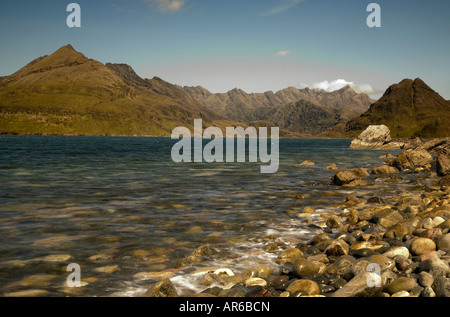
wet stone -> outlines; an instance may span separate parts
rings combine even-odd
[[[309,295],[318,295],[320,294],[320,290],[319,285],[315,282],[311,280],[307,280],[301,279],[303,280],[296,280],[289,285],[286,290],[292,294],[299,291],[305,292]]]
[[[145,293],[144,297],[178,297],[178,293],[172,283],[169,279],[165,279],[155,284]]]
[[[305,277],[319,272],[319,266],[314,263],[307,260],[303,258],[298,258],[294,265],[294,271],[297,276],[301,277]]]
[[[262,286],[259,286],[252,288],[247,295],[247,297],[273,297],[271,292],[266,288]]]
[[[399,277],[388,285],[387,289],[390,294],[394,294],[400,291],[406,291],[408,292],[412,290],[416,285],[416,279],[405,277]]]
[[[303,256],[303,252],[296,248],[292,248],[282,252],[278,257],[277,259],[277,263],[279,264],[288,263],[286,262],[294,263],[299,257]]]

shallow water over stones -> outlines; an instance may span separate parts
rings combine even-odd
[[[23,292],[31,296],[141,296],[153,282],[169,277],[181,295],[191,295],[204,289],[201,278],[195,271],[205,267],[224,268],[240,273],[258,264],[278,269],[277,258],[279,253],[311,238],[325,225],[330,216],[345,209],[362,209],[372,204],[366,200],[375,196],[374,202],[397,203],[404,191],[416,192],[419,197],[432,180],[412,173],[399,175],[395,182],[390,181],[390,175],[369,175],[368,185],[356,188],[337,187],[331,184],[331,178],[336,172],[325,168],[334,162],[340,169],[370,168],[385,164],[379,157],[386,152],[348,149],[351,140],[312,140],[290,139],[280,140],[280,170],[274,175],[259,174],[259,165],[247,163],[231,164],[174,164],[169,156],[174,141],[163,138],[46,137],[42,136],[1,136],[0,171],[0,294],[14,296]],[[81,267],[82,288],[70,290],[65,282],[69,272],[65,269],[69,263],[78,263]],[[186,259],[202,245],[209,245],[217,253],[195,255],[185,265],[177,266],[180,259]],[[37,276],[53,277],[35,285],[25,283]],[[306,160],[314,161],[314,165],[299,165]],[[334,227],[340,224],[333,218]]]

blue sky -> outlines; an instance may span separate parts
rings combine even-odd
[[[450,1],[384,0],[375,1],[355,0],[103,0],[51,0],[45,1],[17,0],[0,2],[0,75],[9,75],[37,57],[48,54],[69,43],[88,57],[104,62],[127,63],[141,76],[149,78],[157,76],[175,84],[193,86],[200,85],[214,92],[224,92],[234,88],[240,88],[248,92],[276,91],[291,86],[301,88],[306,86],[333,89],[347,82],[364,91],[383,92],[388,86],[405,78],[421,78],[446,99],[450,99],[450,18]],[[82,28],[68,28],[66,7],[71,1],[81,5]],[[376,1],[381,7],[381,28],[370,28],[366,25],[367,5]]]

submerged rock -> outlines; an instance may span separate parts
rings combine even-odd
[[[398,170],[394,167],[386,165],[382,166],[381,166],[373,168],[373,174],[380,175],[390,174],[394,174],[398,173]]]
[[[333,185],[334,184],[340,186],[363,186],[367,184],[362,178],[370,176],[369,172],[364,168],[360,168],[355,170],[347,171],[338,171],[332,178]]]
[[[169,279],[165,279],[155,284],[145,293],[144,297],[177,297],[178,293],[171,281]]]

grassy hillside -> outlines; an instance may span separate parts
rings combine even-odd
[[[203,118],[205,124],[227,125],[227,120],[197,104],[189,102],[175,96],[159,93],[151,89],[128,82],[100,62],[87,58],[69,45],[58,50],[51,55],[38,58],[17,72],[3,79],[0,83],[0,133],[25,134],[109,135],[168,136],[174,127],[181,126],[192,127],[194,119]]]
[[[358,118],[349,122],[346,127],[346,131],[349,135],[353,136],[357,135],[370,125],[384,124],[389,127],[393,138],[403,138],[420,137],[429,138],[450,136],[450,104],[437,93],[428,86],[420,79],[407,79],[388,88],[382,98],[372,105],[368,111]]]

